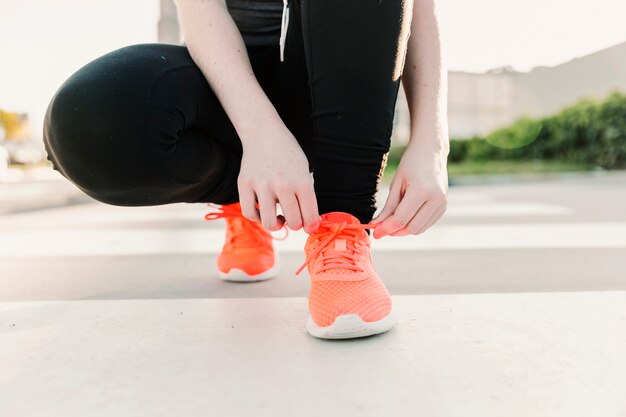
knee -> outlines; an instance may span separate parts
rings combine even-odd
[[[134,107],[131,96],[122,95],[122,90],[110,90],[101,75],[81,70],[70,77],[56,92],[49,103],[45,115],[43,129],[43,139],[48,156],[56,170],[92,198],[105,203],[117,205],[126,205],[114,194],[123,188],[125,180],[124,176],[133,165],[139,163],[142,159],[141,147],[142,119]],[[110,96],[118,96],[114,100]],[[127,105],[122,104],[127,99]]]
[[[81,132],[82,125],[79,110],[84,108],[86,104],[80,97],[81,88],[76,84],[75,79],[70,78],[56,91],[49,103],[45,114],[43,128],[43,140],[48,157],[56,170],[60,172],[71,181],[75,183],[74,166],[82,159],[80,142],[87,132]]]
[[[155,116],[162,114],[146,104],[153,82],[170,68],[189,62],[186,48],[171,45],[139,44],[125,47],[109,53],[85,65],[68,78],[55,93],[48,106],[44,121],[44,140],[51,161],[63,175],[89,195],[99,201],[116,205],[135,205],[133,191],[144,187],[148,181],[150,166],[146,158],[146,144],[155,128],[161,134],[163,130],[176,133],[181,126],[180,119],[170,116],[156,120]],[[173,74],[162,79],[169,84],[187,74]],[[141,198],[149,202],[154,196],[147,195]],[[168,90],[176,92],[176,88]]]

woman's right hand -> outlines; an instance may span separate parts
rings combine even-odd
[[[283,225],[283,220],[277,218],[275,202],[279,202],[288,226],[295,230],[303,227],[308,232],[315,231],[315,222],[320,219],[312,181],[308,168],[308,160],[294,137],[285,125],[255,76],[243,38],[224,1],[201,2],[192,0],[175,0],[185,40],[191,57],[202,71],[219,100],[241,139],[243,147],[243,155],[238,183],[242,212],[245,217],[263,224],[266,229],[277,230]],[[259,202],[260,214],[256,209],[256,198]]]
[[[279,230],[285,222],[277,216],[276,203],[280,204],[287,225],[295,231],[303,227],[307,233],[312,233],[318,228],[320,219],[312,178],[309,172],[309,164],[306,155],[293,135],[285,125],[274,124],[255,130],[255,138],[243,141],[243,154],[238,181],[240,203],[244,217],[262,223],[263,227],[272,231]],[[258,200],[259,210],[255,207]]]

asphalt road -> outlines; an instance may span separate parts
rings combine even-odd
[[[224,238],[223,222],[205,222],[208,206],[181,204],[151,207],[115,207],[83,200],[83,204],[8,210],[0,219],[0,408],[2,415],[26,417],[87,416],[295,416],[412,416],[617,417],[626,416],[626,210],[626,175],[619,173],[548,181],[451,186],[448,212],[437,224],[420,236],[392,237],[372,241],[374,264],[392,294],[400,323],[384,335],[349,341],[322,341],[306,334],[308,278],[305,270],[298,278],[293,275],[303,261],[304,232],[292,232],[286,241],[276,241],[283,268],[279,278],[256,284],[224,283],[217,278],[214,262]],[[380,190],[379,207],[384,203],[385,190]],[[23,190],[11,188],[18,200]]]
[[[626,290],[626,174],[555,181],[450,187],[449,210],[438,223],[420,236],[389,237],[372,241],[374,264],[393,294],[476,293],[605,290]],[[283,268],[279,279],[250,285],[225,283],[217,279],[214,262],[223,241],[223,220],[208,222],[202,217],[211,209],[203,204],[177,204],[149,207],[118,207],[95,202],[45,210],[29,211],[0,217],[0,258],[3,266],[0,281],[0,300],[11,301],[72,299],[294,297],[308,295],[308,280],[306,270],[296,278],[294,273],[304,261],[303,246],[306,233],[292,230],[288,241],[276,241]],[[378,197],[379,207],[385,202],[387,189],[382,189]],[[273,233],[280,237],[284,231]]]

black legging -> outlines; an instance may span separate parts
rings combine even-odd
[[[226,204],[238,201],[237,181],[243,149],[236,131],[202,73],[192,59],[185,45],[137,44],[112,51],[80,68],[56,92],[47,110],[44,125],[44,145],[54,168],[88,195],[101,202],[122,206],[145,206],[184,202],[209,202]],[[406,0],[291,0],[284,61],[280,62],[278,45],[246,45],[254,73],[266,94],[307,155],[313,177],[320,215],[332,211],[345,211],[357,216],[363,224],[370,221],[376,209],[375,197],[390,146],[394,111],[406,50],[401,30],[407,23]]]

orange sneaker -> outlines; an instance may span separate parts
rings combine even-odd
[[[205,219],[210,221],[222,218],[226,220],[226,233],[225,242],[216,260],[216,264],[220,278],[227,281],[248,282],[262,281],[276,277],[280,269],[278,253],[274,249],[272,239],[283,240],[288,237],[288,230],[285,226],[285,236],[281,238],[275,237],[259,223],[244,217],[241,211],[240,202],[219,206],[211,203],[207,205],[222,210],[206,214]]]
[[[323,214],[319,229],[308,237],[305,246],[306,261],[295,274],[298,275],[306,265],[311,279],[311,286],[308,300],[309,316],[306,327],[308,332],[313,336],[326,339],[341,339],[361,337],[381,333],[391,329],[397,322],[392,310],[392,301],[390,295],[383,282],[373,268],[371,261],[370,238],[364,229],[376,227],[371,224],[363,224],[353,215],[343,212],[332,212]]]

